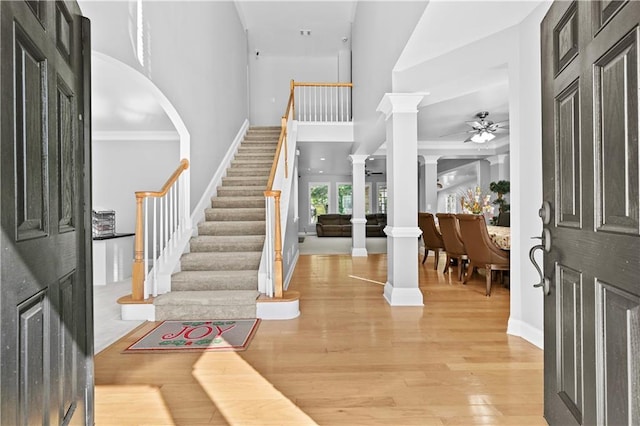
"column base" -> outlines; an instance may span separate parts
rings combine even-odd
[[[368,257],[368,253],[366,248],[360,248],[352,247],[352,249],[351,253],[352,257]]]
[[[384,288],[384,297],[390,306],[424,306],[423,300],[423,296],[419,288],[400,288],[394,287],[391,283],[387,282]]]

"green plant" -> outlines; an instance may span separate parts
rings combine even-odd
[[[499,213],[508,212],[510,211],[510,204],[508,204],[504,198],[504,195],[510,193],[510,181],[502,180],[495,182],[491,182],[489,186],[490,191],[496,193],[497,195],[496,199],[491,203],[497,206]],[[497,216],[491,222],[497,222]]]

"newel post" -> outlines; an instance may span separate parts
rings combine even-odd
[[[143,234],[143,210],[142,203],[143,197],[136,195],[136,222],[135,229],[134,252],[134,261],[132,269],[132,300],[140,301],[144,299],[144,269]]]

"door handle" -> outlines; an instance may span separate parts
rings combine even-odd
[[[538,283],[533,285],[534,289],[539,287],[542,288],[544,295],[550,295],[550,280],[545,277],[541,269],[534,256],[536,250],[542,250],[543,252],[548,251],[543,243],[532,247],[529,252],[529,257],[531,262],[539,274],[540,280]]]

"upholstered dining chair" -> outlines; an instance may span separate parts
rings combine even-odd
[[[462,238],[470,262],[463,282],[466,283],[467,279],[473,274],[475,268],[485,268],[486,272],[486,295],[490,296],[491,292],[492,276],[492,271],[504,271],[510,269],[509,252],[500,249],[491,239],[487,230],[485,219],[482,215],[462,214],[456,215],[459,223]]]
[[[421,264],[425,264],[429,249],[435,252],[434,270],[437,270],[439,259],[439,254],[440,250],[444,250],[444,242],[442,236],[436,227],[434,217],[432,213],[418,212],[418,224],[423,234],[422,234],[425,247],[424,257]]]
[[[457,259],[458,265],[458,280],[461,281],[464,273],[465,266],[468,262],[468,256],[461,236],[457,218],[454,214],[444,213],[437,213],[436,215],[438,219],[439,227],[444,243],[447,259],[445,268],[443,272],[447,272],[452,258]]]

